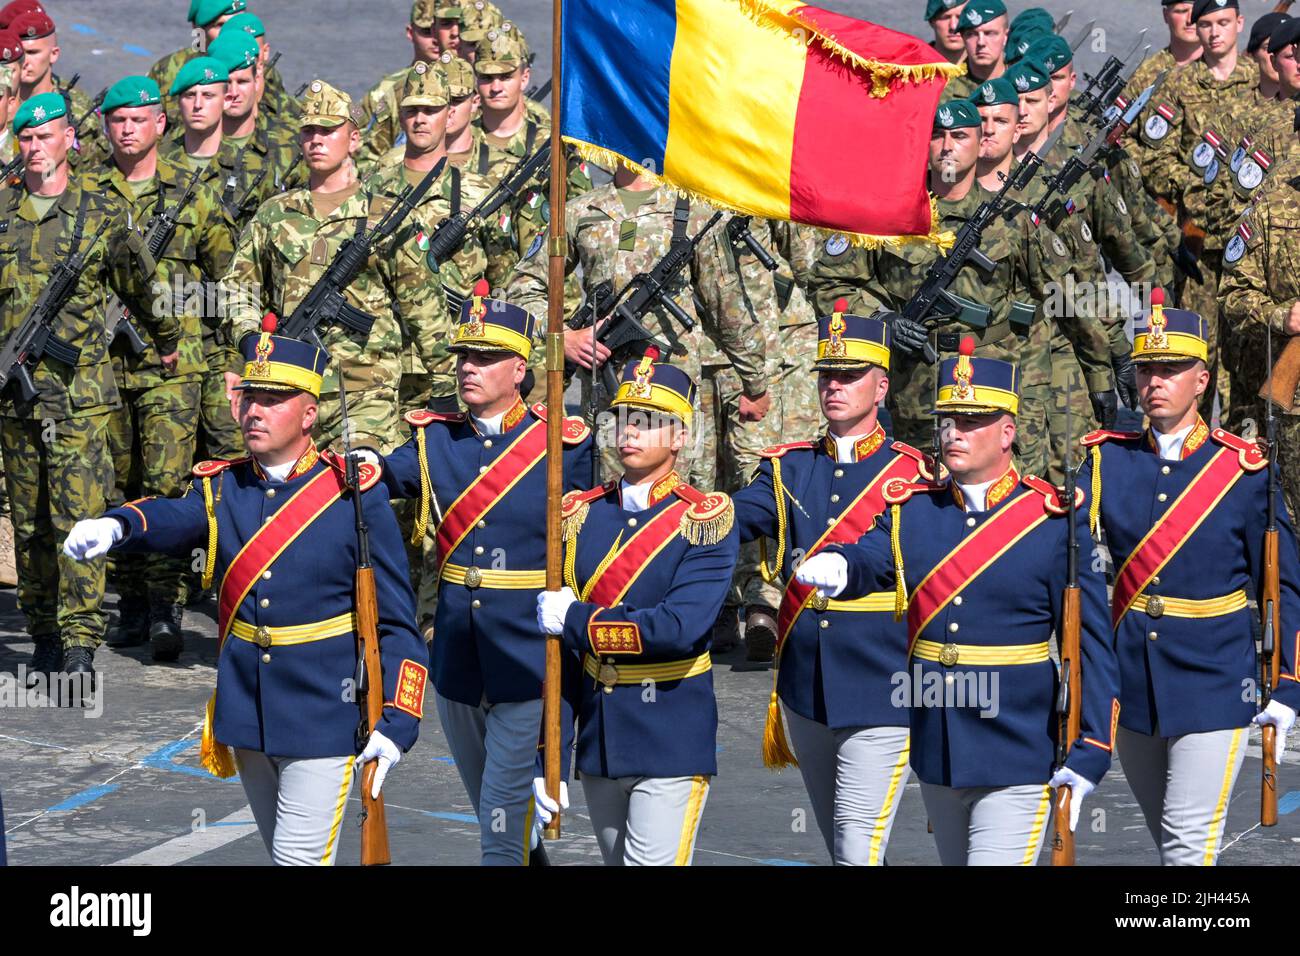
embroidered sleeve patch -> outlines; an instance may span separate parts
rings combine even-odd
[[[393,706],[397,709],[412,715],[418,719],[422,719],[428,668],[406,658],[402,663],[399,673]]]
[[[588,637],[594,652],[598,654],[642,654],[642,643],[638,625],[631,622],[615,622],[593,621],[588,624]]]

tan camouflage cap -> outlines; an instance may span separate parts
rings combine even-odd
[[[439,63],[443,70],[447,80],[449,95],[454,98],[460,98],[472,95],[476,91],[473,64],[449,51],[443,51],[439,57]]]
[[[15,64],[0,64],[0,87],[12,94],[16,91],[18,79],[18,71]]]
[[[352,101],[348,95],[325,81],[317,79],[312,81],[303,99],[302,116],[299,123],[299,129],[309,126],[336,127],[349,120],[356,122]]]
[[[484,38],[488,30],[500,24],[504,19],[504,14],[489,0],[468,0],[462,6],[462,12],[460,36],[463,41],[475,44]]]
[[[424,28],[428,28],[434,25],[435,20],[442,19],[460,20],[462,16],[462,9],[460,5],[447,2],[447,0],[414,0],[412,7],[410,21],[414,25]]]
[[[438,107],[448,106],[449,101],[449,89],[446,75],[440,63],[417,62],[408,71],[400,88],[399,107],[421,106]]]
[[[477,43],[474,67],[481,76],[505,74],[528,65],[527,48],[521,41],[521,36],[507,20],[498,26],[488,30],[484,38]]]

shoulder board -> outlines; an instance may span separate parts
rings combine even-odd
[[[731,530],[734,522],[734,510],[731,498],[723,492],[702,492],[683,482],[673,488],[674,494],[690,505],[681,520],[679,530],[683,538],[692,545],[711,545],[723,540]]]
[[[928,482],[936,482],[936,477],[932,472],[931,456],[901,441],[895,441],[890,446],[892,450],[901,455],[914,459],[918,464],[918,474]],[[937,481],[941,483],[947,480],[948,476],[947,469],[940,462]]]
[[[382,475],[382,466],[362,459],[358,464],[358,476],[361,492],[368,491],[378,483]],[[342,455],[327,450],[321,453],[320,460],[342,474],[346,474],[346,470]]]
[[[816,446],[815,442],[804,441],[772,446],[764,449],[759,453],[761,457],[769,459],[781,458],[788,452],[796,450],[813,450]]]
[[[563,421],[562,439],[565,444],[576,445],[586,440],[590,434],[590,430],[583,419],[578,416],[566,416]],[[544,403],[537,403],[529,407],[530,411],[542,422],[546,421],[546,407]]]
[[[404,414],[403,418],[406,423],[414,427],[423,428],[436,421],[455,423],[464,422],[467,414],[463,412],[453,413],[440,413],[425,409],[417,409]]]
[[[250,461],[249,457],[245,456],[237,459],[227,460],[205,460],[194,465],[192,469],[192,476],[199,478],[206,478],[211,477],[235,465]]]
[[[1068,509],[1064,505],[1061,495],[1062,490],[1055,487],[1045,479],[1032,475],[1024,475],[1021,482],[1031,490],[1043,496],[1045,509],[1049,514],[1058,515],[1066,514]],[[1075,509],[1082,507],[1085,499],[1085,494],[1082,488],[1075,487]]]
[[[917,481],[910,481],[900,478],[894,478],[887,482],[881,490],[883,500],[888,504],[892,505],[906,503],[914,494],[925,493],[933,493],[945,490],[948,486],[946,481],[934,482],[929,480]]]
[[[600,486],[584,491],[573,490],[563,495],[561,516],[566,519],[576,513],[581,506],[596,501],[610,493],[617,485],[616,481],[612,480]]]
[[[1142,432],[1128,432],[1105,430],[1096,430],[1083,437],[1081,441],[1086,446],[1100,445],[1108,440],[1130,441],[1139,440],[1142,436]]]
[[[1223,446],[1237,451],[1240,465],[1244,471],[1259,471],[1267,467],[1269,460],[1258,444],[1235,435],[1220,428],[1212,429],[1211,437],[1217,443]]]

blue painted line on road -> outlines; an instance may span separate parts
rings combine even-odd
[[[49,808],[48,812],[61,812],[75,810],[101,797],[113,792],[119,788],[117,784],[106,784],[94,786],[82,791]]]
[[[199,745],[198,739],[185,739],[167,744],[142,759],[141,764],[149,768],[195,776],[210,780],[219,780],[201,768],[192,767],[174,762],[177,756]],[[236,775],[225,780],[236,781],[240,778]]]
[[[1284,794],[1278,801],[1278,808],[1279,814],[1288,814],[1295,811],[1300,808],[1300,790],[1292,790]]]
[[[464,823],[478,824],[478,820],[476,816],[472,814],[467,814],[450,812],[430,811],[417,808],[402,807],[401,809],[405,809],[413,811],[432,818]]]
[[[760,864],[771,866],[794,866],[803,867],[812,866],[812,864],[807,862],[782,859],[779,858],[760,859]]]
[[[94,35],[98,33],[96,29],[88,25],[77,23],[71,24],[71,29],[76,32],[86,35]]]
[[[456,764],[453,758],[449,756],[435,756],[430,759],[436,762],[442,762],[452,765]]]
[[[144,57],[153,57],[152,51],[134,44],[124,44],[122,48],[125,52]]]
[[[207,824],[207,826],[212,827],[247,826],[255,826],[255,821],[250,820],[248,821],[223,821]]]

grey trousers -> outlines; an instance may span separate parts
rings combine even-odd
[[[946,866],[987,866],[1034,865],[1042,847],[1050,815],[1051,790],[1046,784],[999,787],[952,788],[921,782],[921,790],[942,864]]]
[[[1140,806],[1152,837],[1160,853],[1162,865],[1215,865],[1221,847],[1230,796],[1243,763],[1247,739],[1247,728],[1190,734],[1169,738],[1142,734],[1119,727],[1116,742],[1124,774]]]
[[[626,777],[613,779],[582,774],[581,779],[590,817],[605,864],[636,866],[691,865],[700,821],[709,790],[710,776],[668,778]]]
[[[482,865],[528,865],[534,814],[532,783],[535,776],[542,712],[542,700],[494,704],[485,701],[474,707],[436,695],[437,711],[454,760],[480,824]]]
[[[818,826],[835,865],[884,865],[887,844],[901,797],[909,776],[909,730],[905,727],[866,727],[833,729],[785,709],[786,724]]]
[[[233,751],[240,779],[250,803],[258,829],[276,865],[333,865],[338,843],[338,836],[354,775],[354,757],[297,758],[277,757],[237,748]]]

